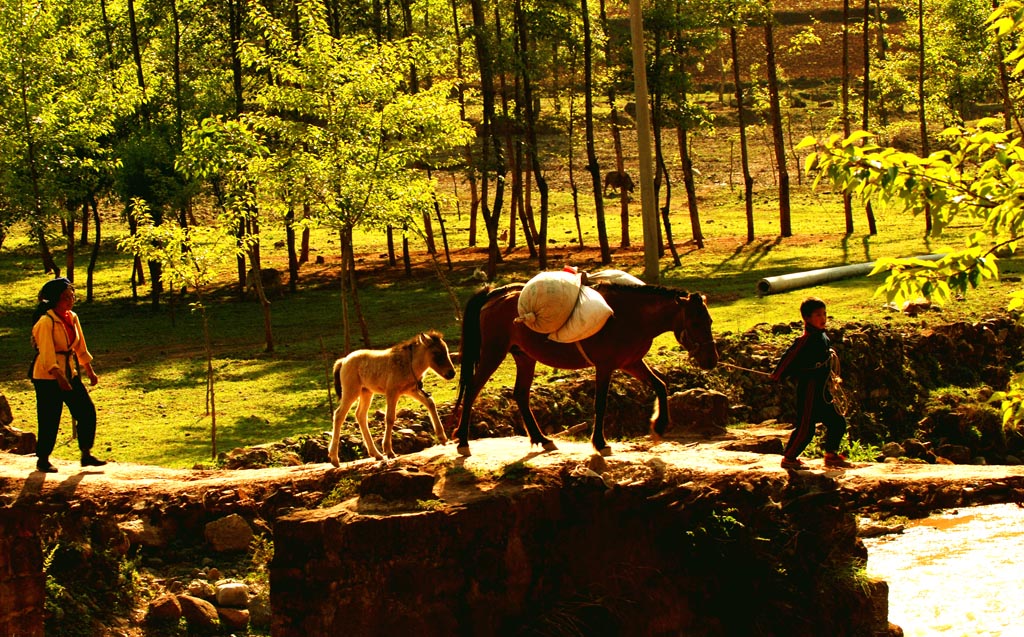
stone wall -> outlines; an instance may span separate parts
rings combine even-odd
[[[773,478],[695,488],[686,473],[624,486],[607,486],[596,473],[576,471],[553,484],[521,486],[458,506],[426,511],[410,508],[361,515],[363,497],[330,509],[296,512],[275,522],[275,554],[271,569],[273,636],[302,637],[313,635],[535,635],[550,634],[655,635],[886,635],[887,587],[879,582],[862,589],[847,579],[867,553],[856,537],[856,523],[828,480]]]
[[[45,578],[43,572],[43,559],[38,534],[39,521],[37,515],[22,508],[0,507],[0,634],[9,637],[44,637],[43,611],[45,596]]]

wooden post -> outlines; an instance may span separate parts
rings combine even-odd
[[[653,185],[653,168],[649,102],[646,75],[642,12],[640,0],[630,0],[630,14],[636,111],[637,140],[639,159],[639,173],[643,227],[645,263],[644,278],[648,283],[658,283],[660,278],[658,258],[659,224]]]

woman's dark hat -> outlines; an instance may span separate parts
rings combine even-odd
[[[54,305],[64,291],[73,285],[69,279],[61,277],[49,281],[43,285],[39,293],[38,302],[50,305]]]

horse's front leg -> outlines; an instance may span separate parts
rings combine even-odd
[[[483,353],[469,384],[464,386],[463,404],[459,427],[455,436],[458,440],[457,449],[458,453],[463,456],[470,456],[469,437],[472,409],[475,400],[488,380],[498,368],[506,355],[506,351],[494,350]],[[496,352],[500,351],[500,355]]]
[[[612,371],[611,369],[606,370],[599,367],[596,370],[595,404],[595,421],[591,439],[594,449],[603,456],[611,455],[611,449],[607,444],[604,437],[603,428],[603,421],[606,409],[607,401],[607,397]]]
[[[430,395],[422,389],[418,388],[408,394],[414,398],[427,408],[434,428],[434,432],[441,444],[447,443],[448,439],[445,432],[438,415],[435,404]]]
[[[538,425],[529,404],[532,385],[536,365],[536,361],[520,350],[516,349],[512,351],[517,369],[513,397],[518,406],[531,440],[531,444],[540,444],[545,451],[557,450],[555,443],[544,435]]]
[[[651,436],[656,439],[660,438],[666,431],[670,422],[667,395],[667,385],[642,359],[621,369],[647,385],[655,392],[657,398],[654,411],[651,418]]]

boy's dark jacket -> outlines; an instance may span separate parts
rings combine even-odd
[[[778,381],[783,378],[792,377],[799,383],[815,380],[826,381],[830,371],[829,361],[831,349],[829,340],[825,332],[805,323],[805,332],[793,342],[783,355],[771,376],[772,380]]]

